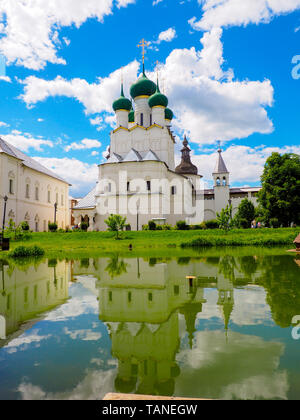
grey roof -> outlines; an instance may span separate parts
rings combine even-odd
[[[149,150],[145,152],[139,152],[134,149],[132,149],[126,154],[121,155],[114,153],[113,152],[107,162],[107,163],[111,163],[132,162],[153,161],[157,161],[162,162],[159,158],[156,153],[151,150]]]
[[[215,174],[219,174],[228,173],[230,172],[228,171],[222,156],[222,151],[220,148],[218,151],[218,156],[217,163],[215,169],[213,173]]]
[[[95,186],[92,191],[91,191],[82,199],[78,202],[77,206],[74,207],[74,210],[87,209],[92,209],[96,207],[96,201],[95,197],[96,193],[96,186]]]
[[[0,137],[0,154],[3,153],[13,157],[22,161],[23,165],[29,168],[61,181],[65,183],[69,183],[66,181],[50,170],[46,168],[38,162],[25,154],[18,149],[16,148],[12,145],[5,141]]]

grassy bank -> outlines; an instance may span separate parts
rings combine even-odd
[[[73,255],[96,255],[119,252],[122,253],[127,253],[131,243],[134,252],[141,253],[147,251],[154,251],[167,253],[170,248],[179,253],[184,251],[181,247],[238,246],[266,246],[285,245],[289,248],[294,248],[293,241],[299,233],[299,229],[262,229],[260,230],[233,230],[228,233],[218,230],[194,231],[157,231],[123,232],[123,240],[116,240],[114,234],[110,232],[91,232],[85,233],[81,232],[67,233],[33,233],[30,239],[26,241],[11,242],[11,251],[20,246],[33,246],[37,245],[45,250],[46,256]],[[7,256],[7,252],[0,252],[0,258]]]

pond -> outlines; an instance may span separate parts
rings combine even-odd
[[[117,255],[79,260],[46,260],[16,264],[0,261],[0,399],[102,399],[107,392],[114,392],[221,399],[300,399],[300,340],[292,322],[294,317],[300,314],[300,256],[277,249],[242,249],[236,250],[203,250],[179,257],[172,257],[172,249],[167,257],[150,256],[125,258]]]

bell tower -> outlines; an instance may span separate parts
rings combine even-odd
[[[222,150],[219,144],[217,163],[215,169],[213,173],[214,184],[215,202],[215,212],[218,213],[229,204],[230,196],[230,187],[229,183],[230,179],[230,174],[226,166],[222,156]]]

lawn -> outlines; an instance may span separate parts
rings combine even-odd
[[[122,234],[123,240],[115,240],[115,234],[111,232],[90,232],[86,233],[82,232],[64,233],[33,233],[30,239],[26,241],[11,241],[11,251],[19,246],[32,246],[37,245],[45,250],[47,256],[60,255],[92,255],[117,252],[124,253],[128,253],[130,244],[134,252],[154,251],[167,253],[172,248],[180,254],[185,251],[180,247],[184,244],[188,247],[231,246],[265,246],[286,245],[289,249],[294,248],[293,241],[299,233],[299,229],[254,229],[252,230],[234,230],[227,233],[220,230],[190,231],[153,231],[125,232]],[[7,257],[7,253],[1,251],[0,256]]]

